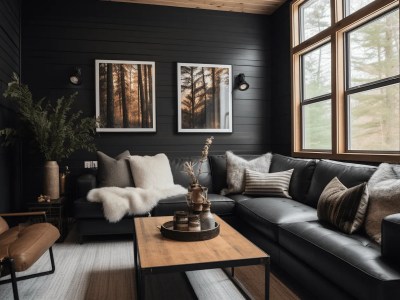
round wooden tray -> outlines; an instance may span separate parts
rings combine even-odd
[[[180,241],[199,241],[208,240],[213,238],[219,235],[220,229],[220,225],[215,221],[215,228],[207,230],[197,231],[199,232],[174,230],[173,227],[173,221],[169,221],[160,226],[160,230],[162,235],[167,238]]]

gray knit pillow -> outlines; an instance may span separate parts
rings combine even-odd
[[[400,213],[400,165],[395,164],[381,163],[376,172],[370,177],[368,184],[370,195],[370,202],[365,221],[365,225],[366,233],[374,240],[378,243],[381,243],[381,225],[383,218],[391,214]]]
[[[128,158],[130,155],[130,151],[126,150],[115,158],[110,157],[102,152],[97,151],[98,166],[97,179],[99,187],[121,187],[121,188],[134,186],[132,175],[130,169]]]
[[[221,191],[221,195],[224,195],[237,193],[241,193],[244,191],[245,183],[244,179],[245,177],[245,169],[266,173],[268,174],[271,162],[272,154],[268,153],[264,154],[259,157],[249,161],[243,158],[236,155],[230,151],[226,151],[227,171],[227,187]]]

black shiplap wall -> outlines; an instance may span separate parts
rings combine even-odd
[[[215,138],[212,153],[222,153],[228,150],[245,153],[259,153],[271,150],[271,67],[270,17],[267,16],[189,9],[97,1],[49,1],[23,1],[22,8],[23,15],[22,26],[22,70],[25,82],[29,84],[35,96],[57,97],[76,91],[80,92],[75,107],[82,110],[86,116],[94,116],[95,110],[94,59],[110,59],[156,61],[156,91],[157,133],[102,133],[97,139],[97,145],[99,149],[111,155],[115,155],[127,149],[136,154],[152,154],[163,152],[171,155],[199,154],[205,138],[210,134],[177,134],[177,95],[176,62],[231,64],[233,68],[233,75],[244,72],[251,88],[244,92],[233,91],[233,134],[213,134]],[[83,160],[96,160],[95,154],[81,152],[74,155],[67,163],[75,172],[83,166]],[[75,65],[82,67],[84,83],[78,87],[70,86],[67,81],[67,75]],[[28,167],[26,174],[38,173],[41,165],[37,160]],[[40,192],[40,184],[31,184],[32,193]]]
[[[20,73],[20,1],[14,0],[2,0],[0,3],[0,128],[15,126],[15,114],[11,104],[3,98],[3,94],[8,82],[11,80],[11,76],[13,72]],[[4,148],[0,146],[0,212],[5,212],[16,209],[19,199],[19,174],[17,164],[18,155],[15,147]],[[0,143],[2,142],[0,137]]]
[[[272,148],[273,152],[287,155],[291,155],[291,90],[290,55],[290,1],[286,1],[272,16],[272,39],[274,47],[272,47],[272,85],[273,86],[272,93],[271,109],[273,113],[271,118],[272,130],[271,134]]]

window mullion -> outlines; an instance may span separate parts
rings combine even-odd
[[[400,78],[399,75],[397,75],[370,83],[364,84],[360,86],[349,88],[345,91],[346,95],[361,92],[368,90],[377,88],[393,84],[398,83],[400,82]]]
[[[332,47],[333,55],[333,59],[332,63],[334,64],[332,68],[334,74],[332,74],[333,81],[333,87],[334,95],[333,100],[334,104],[333,113],[334,111],[333,138],[333,147],[336,154],[343,154],[346,150],[346,127],[347,129],[346,114],[345,85],[345,58],[344,54],[345,48],[345,40],[343,32],[338,32],[333,35],[334,42]]]

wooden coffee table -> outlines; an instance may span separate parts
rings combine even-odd
[[[139,217],[134,219],[135,233],[134,251],[138,299],[145,299],[145,276],[158,273],[181,272],[197,270],[220,268],[231,268],[231,272],[226,272],[234,283],[245,296],[250,297],[234,276],[234,267],[263,264],[265,267],[265,299],[269,299],[269,287],[270,257],[220,218],[215,216],[216,221],[220,224],[220,234],[211,240],[191,242],[186,242],[171,240],[163,237],[157,227],[168,221],[172,221],[172,216],[165,217]]]

